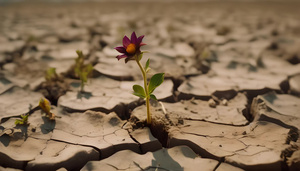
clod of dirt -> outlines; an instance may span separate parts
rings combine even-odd
[[[154,137],[155,137],[159,140],[163,147],[168,147],[168,131],[169,127],[168,124],[164,124],[169,122],[168,121],[165,117],[156,117],[158,116],[154,117],[151,125],[150,126],[151,133],[152,133]]]
[[[141,128],[141,127],[138,129],[134,129],[133,131],[129,131],[131,136],[134,140],[140,144],[141,153],[143,154],[147,152],[152,151],[150,152],[156,151],[162,148],[162,144],[158,141],[158,139],[154,137],[151,133],[151,130],[147,127]]]
[[[57,105],[57,102],[60,96],[64,95],[69,89],[69,84],[63,76],[58,76],[54,78],[41,83],[36,89],[36,91],[41,92],[53,105]]]
[[[300,170],[300,151],[299,149],[293,153],[291,157],[289,157],[287,162],[289,167],[290,171],[295,171]]]
[[[174,125],[174,123],[162,112],[155,112],[159,109],[157,108],[150,107],[151,112],[152,122],[150,126],[149,127],[154,137],[157,138],[164,148],[168,146],[168,130],[170,127],[170,125]],[[143,107],[139,107],[137,108],[133,111],[130,119],[133,126],[133,128],[137,129],[138,128],[147,126],[146,123],[146,115],[144,105]]]
[[[300,111],[300,98],[291,95],[283,94],[277,94],[273,92],[271,92],[266,94],[258,96],[258,97],[253,100],[251,107],[251,112],[250,112],[253,116],[255,121],[256,120],[262,120],[272,122],[287,128],[294,130],[295,128],[299,130],[300,128],[299,122],[300,120],[299,112],[297,111]]]

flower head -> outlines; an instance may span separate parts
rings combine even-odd
[[[123,41],[123,46],[120,46],[115,48],[118,52],[122,53],[122,55],[118,55],[116,58],[119,60],[123,58],[126,58],[125,61],[126,64],[129,60],[134,60],[135,58],[136,57],[141,53],[140,48],[142,46],[147,44],[143,43],[142,42],[143,37],[144,39],[144,35],[141,36],[137,38],[137,37],[134,31],[131,35],[131,39],[130,39],[126,36],[124,36]]]

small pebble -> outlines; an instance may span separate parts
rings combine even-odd
[[[216,102],[212,99],[211,98],[208,102],[210,107],[215,108],[216,106]]]
[[[228,105],[228,101],[225,99],[223,99],[221,103],[222,105],[227,106]]]

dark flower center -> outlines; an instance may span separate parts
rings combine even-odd
[[[136,45],[132,43],[128,45],[126,49],[126,52],[129,54],[134,54],[136,51]]]

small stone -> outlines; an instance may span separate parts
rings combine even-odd
[[[221,103],[222,105],[227,106],[228,104],[228,103],[227,99],[223,99]]]
[[[208,102],[210,107],[215,108],[217,104],[216,103],[213,99],[210,99]]]

